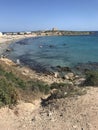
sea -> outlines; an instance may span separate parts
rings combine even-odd
[[[68,67],[72,69],[72,70],[76,70],[76,69],[81,71],[89,69],[95,70],[93,69],[98,69],[98,32],[92,35],[70,36],[50,36],[36,37],[25,39],[22,40],[11,44],[10,45],[9,47],[11,51],[7,51],[5,52],[8,58],[12,59],[15,62],[17,62],[17,60],[23,65],[29,66],[30,68],[34,69],[39,72],[52,71],[56,71],[57,67]]]

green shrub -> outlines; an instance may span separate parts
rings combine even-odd
[[[18,94],[14,86],[10,83],[9,84],[7,80],[3,78],[4,79],[0,79],[0,107],[4,105],[7,105],[16,104],[18,99]]]
[[[5,72],[0,65],[0,76],[4,75],[5,73]]]
[[[20,78],[16,76],[16,75],[11,72],[9,72],[5,71],[0,65],[0,77],[6,78],[8,82],[12,83],[15,87],[18,87],[24,89],[26,88],[26,82]]]
[[[62,98],[70,96],[80,95],[84,95],[82,94],[86,93],[82,88],[76,87],[72,85],[64,83],[53,83],[50,88],[52,89],[56,89],[55,90],[51,95],[52,98]]]
[[[74,87],[71,85],[64,83],[55,83],[51,84],[51,87],[49,88],[54,89],[56,89],[56,91],[55,91],[51,94],[51,98],[56,98],[54,99],[63,98],[69,95],[70,92],[71,94],[71,91],[74,91]]]
[[[86,91],[82,88],[76,87],[69,84],[63,83],[53,83],[53,85],[52,83],[50,87],[52,90],[50,96],[46,99],[42,99],[41,105],[43,106],[47,106],[51,104],[55,104],[54,103],[56,100],[57,99],[69,97],[72,97],[77,95],[81,96],[80,95],[86,94]]]
[[[17,87],[24,89],[26,88],[26,83],[21,79],[17,77],[11,72],[6,72],[4,75],[8,81],[12,82],[16,88]]]
[[[40,92],[46,94],[48,94],[50,89],[49,85],[48,85],[41,81],[29,81],[27,84],[27,86],[31,88],[33,92],[37,92],[36,93]]]
[[[26,80],[23,79],[14,74],[15,73],[5,71],[0,65],[0,106],[5,105],[16,104],[16,103],[18,99],[18,95],[17,91],[19,91],[20,97],[25,100],[26,97],[32,97],[30,96],[39,94],[39,92],[44,94],[48,94],[50,89],[50,87],[46,84],[43,82],[34,80],[28,81],[28,79]],[[25,98],[22,98],[23,97]]]
[[[85,79],[84,85],[89,86],[98,86],[98,71],[90,71],[86,73],[86,81]]]

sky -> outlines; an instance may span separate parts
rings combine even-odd
[[[83,31],[98,31],[98,0],[0,0],[0,32],[8,32],[13,31],[15,32],[20,31],[24,31],[43,30],[48,30],[53,28],[54,27],[58,28],[60,30],[64,30]]]

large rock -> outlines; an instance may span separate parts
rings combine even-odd
[[[59,77],[59,73],[58,72],[54,72],[54,77],[57,78]]]
[[[83,84],[85,80],[85,78],[80,78],[74,81],[76,82],[74,84],[78,86],[79,85]]]
[[[67,73],[69,74],[65,75],[65,79],[69,80],[73,80],[74,78],[74,74],[72,73]]]

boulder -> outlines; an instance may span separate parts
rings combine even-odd
[[[54,77],[57,78],[59,77],[59,73],[58,72],[54,72]]]
[[[80,85],[84,83],[85,79],[86,78],[80,78],[74,81],[76,82],[73,84],[77,85]]]
[[[65,75],[65,79],[69,80],[73,80],[74,78],[74,74],[72,73],[67,73],[69,74]]]

